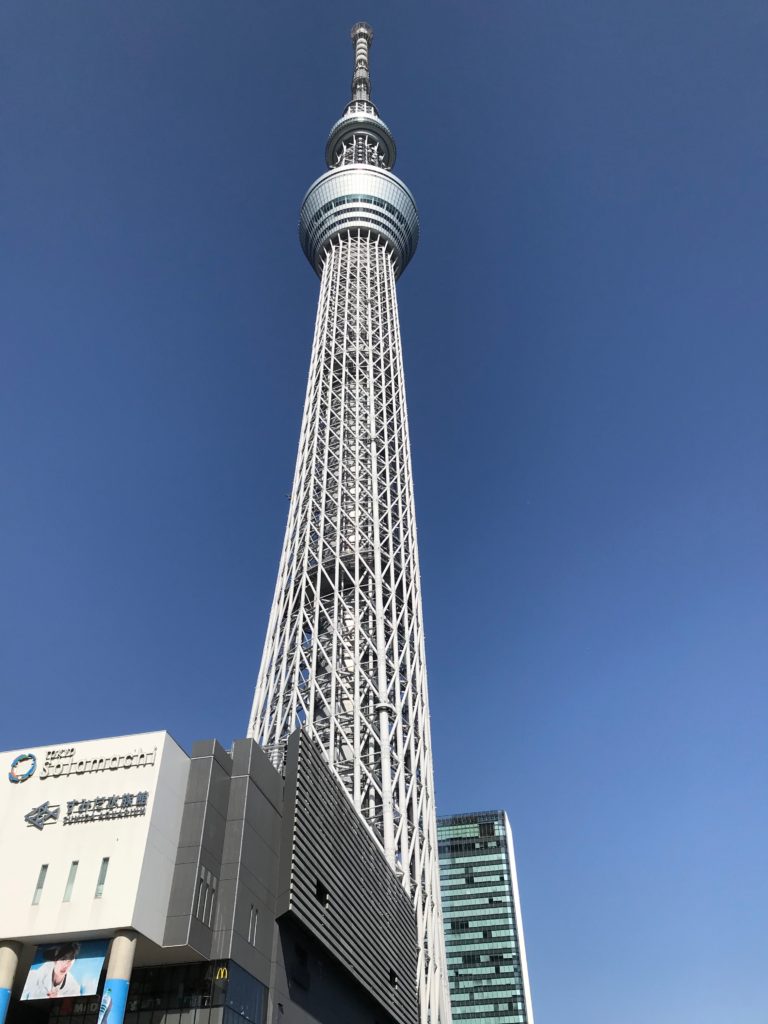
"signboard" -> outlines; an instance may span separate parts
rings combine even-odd
[[[38,946],[21,996],[21,1000],[30,1000],[93,995],[97,992],[100,975],[107,950],[108,940],[84,941],[71,941]]]
[[[97,756],[81,756],[76,747],[50,749],[46,751],[40,775],[40,780],[86,774],[112,772],[122,769],[134,769],[155,766],[157,749],[148,750],[138,747],[125,753],[116,753],[112,751],[99,751]],[[34,756],[28,753],[26,757]]]
[[[189,758],[166,732],[153,732],[34,747],[25,746],[0,753],[0,877],[14,880],[4,888],[0,902],[3,934],[23,941],[33,948],[43,942],[52,943],[57,936],[88,940],[115,927],[133,927],[156,943],[162,943],[189,772]],[[97,883],[104,860],[109,862],[108,881],[103,887]],[[80,993],[89,1004],[98,998]],[[71,969],[79,982],[78,965]]]
[[[11,783],[18,784],[28,780],[35,772],[37,765],[37,759],[33,753],[29,752],[17,755],[11,763],[8,778]]]
[[[92,799],[75,799],[67,801],[67,810],[62,819],[63,825],[79,824],[97,821],[108,821],[123,818],[132,818],[145,816],[149,795],[148,790],[137,793],[114,794],[110,796],[98,796]],[[49,800],[29,810],[23,817],[27,825],[42,831],[46,825],[53,824],[60,820],[61,804],[52,805]]]
[[[106,980],[103,994],[99,1009],[97,1024],[123,1024],[125,1011],[130,984],[129,980],[115,978],[111,978]]]

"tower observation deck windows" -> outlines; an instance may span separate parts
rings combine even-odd
[[[365,203],[377,206],[393,216],[401,225],[406,226],[406,219],[398,209],[391,204],[375,196],[364,194],[350,194],[340,198],[336,198],[325,203],[312,217],[312,222],[317,223],[325,215],[333,209],[348,206],[355,203]]]

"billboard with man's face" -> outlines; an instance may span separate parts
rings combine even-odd
[[[99,980],[109,940],[82,941],[68,941],[38,946],[21,996],[21,1000],[30,1000],[93,995],[97,992]]]

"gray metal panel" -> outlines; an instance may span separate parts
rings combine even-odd
[[[227,752],[218,740],[214,739],[194,741],[192,749],[192,758],[201,758],[212,757],[221,765],[229,770],[231,764],[231,760]]]
[[[207,802],[211,773],[211,759],[207,756],[199,755],[193,755],[190,765],[185,803]]]
[[[211,773],[208,800],[211,807],[225,819],[227,814],[229,799],[230,780],[232,772],[232,762],[228,759],[227,765],[221,765],[214,759],[211,763]]]
[[[280,851],[283,780],[269,760],[254,741],[248,739],[235,742],[233,750],[233,766],[221,867],[223,894],[220,904],[214,947],[216,957],[230,957],[265,984],[269,985],[274,931],[274,908]],[[255,934],[249,934],[251,906],[258,916]]]
[[[207,807],[206,799],[194,802],[186,801],[182,816],[182,821],[179,840],[179,848],[191,847],[199,848],[202,835]]]
[[[233,748],[233,765],[232,776],[248,775],[257,785],[264,797],[278,810],[282,809],[283,789],[283,781],[281,775],[275,769],[271,761],[258,744],[249,739],[235,741]]]
[[[187,944],[189,929],[189,915],[182,916],[167,917],[163,943],[165,946],[181,946]]]
[[[179,842],[171,888],[164,940],[166,946],[190,945],[205,956],[210,958],[213,941],[213,929],[194,916],[198,881],[202,867],[217,879],[216,902],[220,901],[219,887],[226,830],[226,816],[229,800],[231,760],[222,746],[215,740],[195,742],[189,774]]]
[[[169,903],[168,917],[190,916],[192,912],[192,906],[195,884],[198,874],[198,857],[193,861],[180,863],[177,861],[172,881]]]
[[[324,945],[378,1003],[400,1024],[411,1024],[418,1019],[417,976],[417,934],[413,908],[408,897],[383,854],[306,732],[298,731],[290,739],[286,762],[286,796],[284,822],[284,849],[292,851],[287,875],[282,864],[278,911],[287,911]],[[318,885],[327,892],[327,900]]]

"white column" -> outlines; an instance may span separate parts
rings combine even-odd
[[[6,940],[0,942],[0,1024],[4,1024],[6,1016],[22,944],[16,941]]]
[[[136,933],[130,930],[116,932],[112,941],[103,994],[99,1011],[98,1024],[122,1024],[124,1017],[137,939]]]

